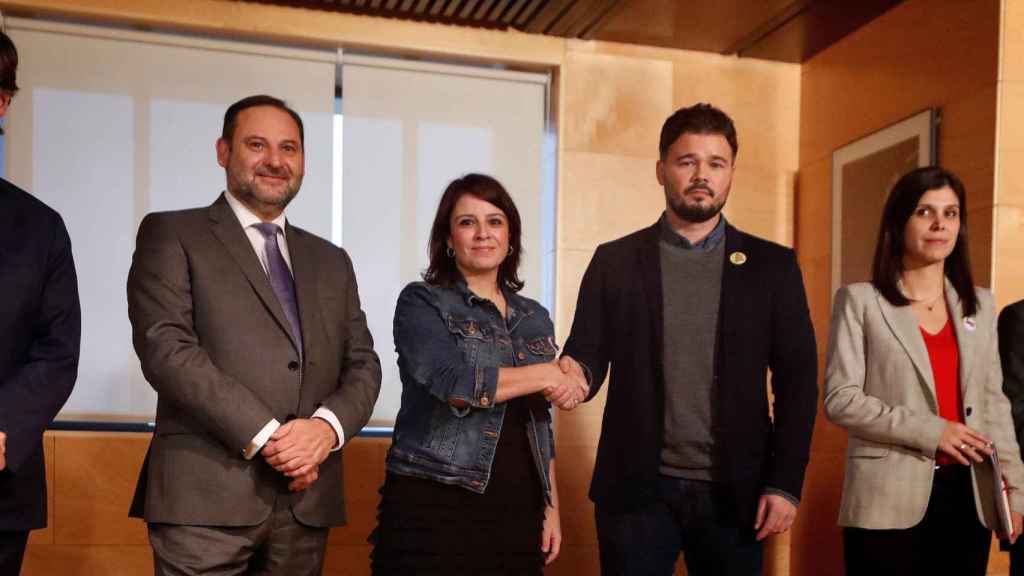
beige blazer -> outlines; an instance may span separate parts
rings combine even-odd
[[[932,368],[916,316],[909,306],[894,307],[869,283],[856,283],[840,289],[835,296],[826,366],[824,407],[827,419],[849,431],[849,438],[844,483],[839,518],[839,525],[872,529],[902,529],[917,525],[925,514],[933,482],[935,455],[946,421],[939,417]],[[958,344],[960,381],[966,424],[993,439],[1002,461],[1005,476],[1012,487],[1024,487],[1024,467],[1021,463],[1007,398],[1003,394],[993,298],[987,290],[978,288],[979,309],[976,315],[964,319],[957,294],[947,279],[946,297]],[[975,498],[979,519],[990,528],[996,525],[994,504],[986,484],[991,479],[976,468],[972,469]],[[1015,511],[1024,511],[1024,494],[1013,492],[1011,506]]]

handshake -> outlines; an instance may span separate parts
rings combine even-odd
[[[544,397],[551,403],[563,410],[571,410],[586,399],[590,391],[590,387],[580,364],[570,356],[564,356],[551,362],[553,367],[551,381],[543,390]]]

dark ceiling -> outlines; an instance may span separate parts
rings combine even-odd
[[[711,52],[795,63],[804,61],[903,0],[251,0],[270,4],[299,6],[314,9],[464,26],[498,29],[512,28],[525,32],[571,38],[592,39]]]

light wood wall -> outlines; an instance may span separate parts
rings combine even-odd
[[[834,149],[928,107],[942,108],[939,143],[939,162],[961,176],[968,192],[967,213],[970,222],[971,252],[976,282],[987,287],[993,282],[993,238],[996,135],[997,65],[999,52],[1000,0],[908,0],[803,64],[801,75],[800,149],[796,204],[796,247],[807,286],[822,367],[828,335],[831,303],[831,155]],[[792,535],[792,575],[840,574],[842,570],[840,532],[836,525],[845,460],[846,432],[828,423],[819,412],[801,513]],[[1006,555],[992,552],[989,574],[1006,573]],[[1018,242],[1015,257],[1021,263]]]
[[[995,182],[993,252],[993,286],[998,304],[1003,305],[1024,299],[1024,232],[1024,177],[1019,168],[1024,149],[1021,133],[1024,128],[1024,0],[1003,0],[998,93],[998,139]]]
[[[654,49],[603,42],[570,41],[508,32],[481,31],[216,0],[0,0],[4,13],[49,15],[318,45],[357,47],[388,53],[409,53],[467,60],[504,62],[528,69],[549,69],[555,72],[554,104],[559,137],[556,329],[560,343],[569,333],[580,278],[596,246],[656,221],[665,203],[654,174],[660,124],[675,108],[701,101],[714,103],[732,115],[738,127],[740,147],[737,172],[725,215],[738,227],[784,244],[793,243],[793,190],[797,171],[801,91],[799,66],[664,49]],[[51,527],[32,536],[24,574],[146,574],[151,562],[142,523],[125,517],[148,435],[56,433],[47,435],[52,511]],[[555,575],[597,574],[597,555],[592,506],[587,497],[604,401],[603,395],[557,421],[558,469],[565,543],[561,559],[546,572]],[[373,528],[387,440],[356,439],[345,450],[350,526],[331,533],[328,574],[367,574],[368,568],[366,537]],[[789,536],[770,540],[767,553],[768,575],[789,575]]]

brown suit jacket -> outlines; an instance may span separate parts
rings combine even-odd
[[[857,283],[842,288],[836,293],[827,358],[824,407],[828,418],[849,432],[845,477],[838,524],[869,529],[901,529],[917,525],[925,514],[932,488],[936,452],[946,421],[939,416],[933,372],[917,318],[908,306],[894,307],[870,283]],[[946,280],[946,300],[958,344],[960,383],[966,424],[991,438],[997,447],[1005,475],[1012,487],[1011,507],[1024,513],[1024,475],[1007,398],[1003,396],[993,299],[988,290],[977,289],[979,307],[976,316],[964,318],[956,292]],[[972,467],[976,506],[979,518],[987,527],[997,526],[990,476],[984,477],[984,468]]]
[[[141,223],[127,287],[134,346],[147,379],[158,393],[156,428],[130,513],[158,523],[230,526],[256,525],[269,516],[278,495],[287,495],[297,520],[310,526],[332,526],[345,524],[341,452],[334,452],[321,464],[318,480],[305,491],[289,496],[286,478],[257,457],[247,462],[241,451],[271,419],[308,418],[320,404],[335,412],[349,441],[369,420],[379,390],[382,373],[360,305],[351,261],[343,250],[301,229],[288,225],[285,230],[295,281],[304,345],[302,355],[289,335],[287,320],[254,250],[223,195],[209,208],[150,214]]]

